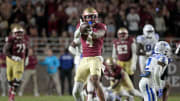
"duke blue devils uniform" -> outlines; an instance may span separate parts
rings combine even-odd
[[[166,70],[168,63],[169,65],[169,61],[168,57],[162,54],[153,54],[153,55],[149,57],[146,63],[145,69],[143,70],[147,73],[148,71],[150,75],[146,77],[142,77],[139,83],[139,87],[144,97],[144,101],[157,101],[157,98],[156,91],[163,88],[165,83],[162,79],[161,81],[161,76],[164,74],[165,68]]]
[[[160,35],[156,34],[155,35],[153,38],[149,39],[143,35],[141,35],[137,36],[137,40],[136,38],[137,42],[138,43],[142,45],[143,45],[143,49],[146,53],[146,56],[139,56],[139,63],[141,71],[145,70],[144,69],[146,59],[147,61],[148,56],[150,56],[153,52],[155,45],[159,40],[159,36]]]

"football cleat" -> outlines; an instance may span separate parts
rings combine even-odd
[[[12,91],[12,87],[10,87],[8,93],[9,98],[10,96]]]
[[[15,95],[14,93],[11,93],[10,97],[9,95],[9,100],[7,101],[15,101],[15,97],[14,99]]]

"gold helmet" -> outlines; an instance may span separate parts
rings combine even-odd
[[[121,29],[120,27],[117,33],[118,35],[118,38],[124,40],[128,38],[128,31],[125,27],[121,27]]]
[[[16,25],[16,26],[12,28],[12,33],[15,37],[22,38],[24,35],[25,30],[24,29],[22,26],[18,25]]]
[[[98,13],[95,8],[89,7],[90,8],[86,8],[83,12],[82,16],[83,20],[87,22],[91,21],[92,23],[96,23],[96,21],[98,17]]]
[[[112,65],[116,64],[117,61],[115,61],[117,60],[111,57],[107,58],[105,60],[105,65],[109,65],[107,66]]]
[[[20,25],[17,25],[13,27],[12,30],[13,33],[20,32],[24,32],[23,26],[22,28]]]

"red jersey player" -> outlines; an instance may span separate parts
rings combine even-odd
[[[83,88],[83,85],[86,81],[88,76],[90,76],[90,79],[97,92],[98,98],[99,96],[100,101],[105,101],[103,92],[99,84],[99,78],[101,74],[101,70],[102,64],[103,66],[101,59],[98,57],[101,57],[101,52],[103,44],[103,41],[106,30],[106,25],[102,23],[98,23],[97,20],[98,14],[95,8],[86,8],[83,12],[82,16],[82,20],[78,26],[76,32],[79,32],[80,34],[81,41],[83,52],[83,57],[77,69],[75,77],[75,82],[73,90],[73,95],[76,101],[82,101],[82,100],[79,96]],[[91,88],[88,87],[87,89],[91,92]],[[90,96],[89,98],[88,96],[88,100],[91,100]]]
[[[117,33],[118,35],[118,39],[115,39],[113,42],[113,50],[112,57],[118,60],[117,63],[120,66],[127,72],[131,79],[132,81],[132,77],[134,73],[134,71],[136,68],[137,59],[136,50],[136,45],[134,39],[128,35],[128,30],[125,28],[120,28]]]
[[[111,84],[110,82],[110,88],[113,92],[115,96],[124,96],[129,98],[129,101],[133,101],[133,96],[137,96],[141,98],[142,98],[141,94],[142,95],[139,91],[135,89],[127,73],[125,72],[124,71],[121,66],[117,65],[117,61],[114,59],[110,57],[110,58],[105,59],[105,69],[103,70],[103,74],[106,79],[110,80]]]
[[[12,35],[10,35],[7,39],[3,49],[4,54],[5,52],[6,57],[7,73],[7,79],[10,86],[9,91],[9,101],[14,101],[14,97],[17,89],[19,87],[24,70],[24,60],[27,54],[28,48],[27,37],[24,35],[25,33],[24,29],[21,26],[17,25],[19,26],[15,26],[12,30]]]

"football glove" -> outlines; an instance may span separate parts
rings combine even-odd
[[[15,61],[21,61],[22,60],[21,57],[17,56],[12,56],[11,58]]]
[[[163,95],[163,89],[159,89],[158,93],[158,97],[162,97]]]

